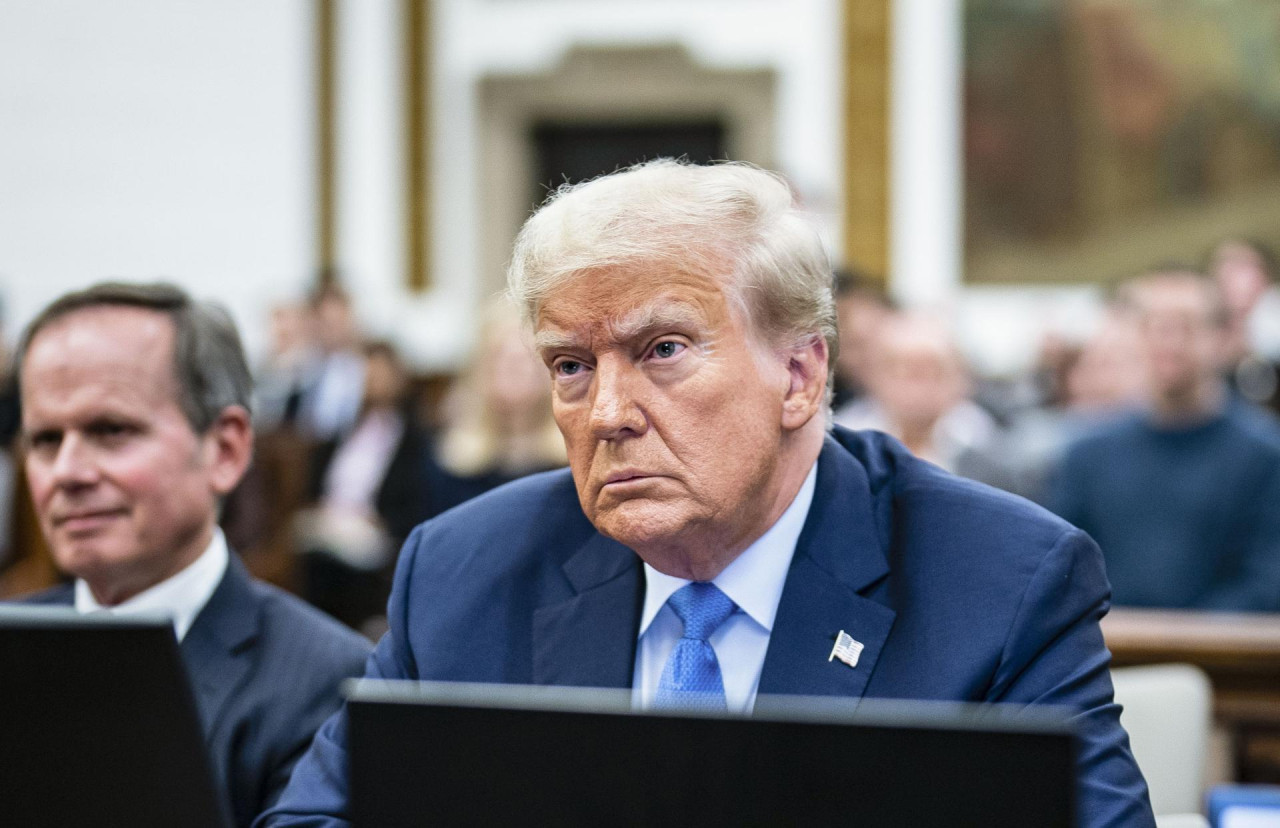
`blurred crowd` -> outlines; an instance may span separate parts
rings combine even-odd
[[[1079,342],[1046,332],[1032,370],[1017,378],[978,377],[969,369],[948,318],[894,306],[878,281],[845,269],[834,275],[841,341],[834,372],[833,418],[840,427],[880,429],[900,439],[912,452],[955,473],[1033,499],[1089,532],[1101,544],[1118,605],[1280,612],[1280,445],[1280,373],[1273,355],[1258,352],[1252,333],[1279,272],[1273,252],[1263,244],[1234,238],[1219,245],[1200,263],[1164,263],[1111,288],[1092,334]],[[255,466],[224,506],[223,527],[252,570],[371,635],[378,634],[397,552],[416,524],[509,480],[565,464],[563,443],[553,420],[546,374],[513,307],[497,301],[484,311],[473,357],[456,376],[418,376],[409,371],[393,343],[363,336],[352,297],[330,280],[308,297],[272,308],[267,352],[256,367]],[[11,441],[18,423],[12,394],[0,398],[0,424]],[[4,503],[13,500],[13,460],[0,456]]]
[[[898,437],[912,452],[958,474],[1031,498],[1089,532],[1102,548],[1117,605],[1244,611],[1280,611],[1280,427],[1276,416],[1280,385],[1275,355],[1258,352],[1252,333],[1269,311],[1263,300],[1280,273],[1273,250],[1258,242],[1231,238],[1214,247],[1203,263],[1164,263],[1112,287],[1093,334],[1078,343],[1046,333],[1032,372],[999,381],[972,375],[945,318],[894,307],[874,283],[850,271],[836,274],[841,336],[835,388],[835,423],[852,428],[876,428]]]
[[[564,448],[553,420],[545,366],[538,360],[514,307],[496,301],[482,314],[474,356],[456,377],[414,377],[391,342],[363,337],[351,297],[337,284],[327,284],[303,301],[281,305],[271,310],[269,348],[256,370],[255,426],[258,433],[257,463],[227,504],[223,520],[228,536],[260,575],[288,587],[341,620],[376,636],[389,589],[397,552],[415,525],[507,481],[564,465]]]

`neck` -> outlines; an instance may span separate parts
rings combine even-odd
[[[163,559],[162,565],[149,561],[127,572],[90,573],[82,576],[96,600],[102,607],[112,607],[125,602],[178,574],[195,562],[208,547],[212,539],[213,527],[209,525],[202,528],[191,543],[182,544],[181,553]]]
[[[934,422],[899,422],[897,428],[903,443],[911,453],[919,457],[931,457],[933,450],[933,434]]]
[[[1188,389],[1157,395],[1153,401],[1152,414],[1157,423],[1167,425],[1184,425],[1207,420],[1221,412],[1225,406],[1226,398],[1226,389],[1220,379],[1214,377],[1208,380],[1203,381]]]

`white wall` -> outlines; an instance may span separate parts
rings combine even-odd
[[[107,277],[173,279],[202,296],[220,299],[230,306],[254,350],[259,346],[266,303],[306,284],[313,262],[310,4],[305,0],[178,2],[174,0],[4,0],[0,5],[0,288],[6,299],[10,335],[56,295]]]
[[[253,352],[261,348],[266,305],[305,288],[314,268],[312,25],[310,0],[112,0],[0,0],[0,289],[8,300],[9,334],[58,293],[108,276],[170,278],[231,305]],[[432,290],[419,296],[404,289],[399,0],[340,0],[337,254],[368,330],[400,341],[418,367],[453,368],[469,351],[479,293],[478,84],[487,74],[550,71],[572,46],[680,44],[696,59],[714,68],[771,68],[779,79],[775,160],[819,217],[831,250],[840,251],[842,161],[840,4],[838,0],[538,0],[435,0],[432,90]],[[1047,296],[1070,318],[1060,326],[1078,328],[1087,315],[1091,292],[964,287],[960,277],[960,0],[895,0],[894,25],[891,276],[893,292],[905,302],[954,309],[965,346],[985,370],[1009,372],[1029,360],[1035,334],[1029,324]]]

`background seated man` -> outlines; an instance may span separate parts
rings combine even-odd
[[[1100,552],[1082,532],[1025,501],[958,478],[915,458],[885,434],[828,429],[828,376],[836,329],[829,265],[821,243],[780,178],[747,165],[691,166],[663,159],[560,191],[527,222],[517,241],[508,283],[535,328],[535,342],[551,377],[554,415],[564,436],[570,467],[505,485],[417,528],[402,551],[389,608],[390,629],[370,660],[368,676],[630,688],[638,708],[678,706],[749,712],[766,693],[1067,705],[1078,712],[1081,826],[1154,824],[1144,785],[1118,720],[1099,621],[1109,603]],[[348,815],[347,725],[341,713],[324,724],[278,805],[260,821],[269,826],[340,824]],[[827,658],[841,630],[864,645],[854,666]]]
[[[320,723],[339,706],[338,683],[361,670],[368,642],[291,596],[251,579],[229,549],[216,523],[220,499],[236,485],[250,461],[252,438],[249,410],[251,382],[237,332],[226,314],[168,285],[101,284],[56,300],[29,325],[19,355],[25,467],[40,525],[59,567],[76,579],[73,583],[29,599],[36,602],[70,604],[82,612],[163,611],[172,614],[215,770],[237,824],[245,825],[275,800]]]
[[[1136,281],[1130,291],[1138,316],[1148,398],[1142,411],[1099,428],[1070,447],[1051,485],[1049,504],[1056,512],[1089,532],[1102,547],[1117,605],[1249,611],[1280,611],[1280,487],[1280,432],[1268,416],[1229,393],[1221,372],[1227,339],[1227,316],[1219,290],[1211,280],[1189,269],[1154,272]]]

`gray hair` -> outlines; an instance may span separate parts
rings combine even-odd
[[[508,293],[533,324],[542,304],[564,281],[583,273],[640,264],[657,265],[655,273],[674,270],[701,274],[718,279],[761,338],[771,343],[798,342],[818,334],[826,341],[830,366],[834,366],[838,346],[830,264],[818,234],[781,176],[741,162],[700,166],[670,159],[654,159],[581,184],[561,186],[527,222],[518,235],[508,273]]]
[[[172,321],[175,335],[173,359],[179,406],[196,433],[204,433],[227,407],[240,406],[249,412],[253,383],[237,330],[228,312],[219,305],[195,300],[181,288],[169,283],[138,284],[114,282],[104,282],[60,297],[42,311],[26,328],[20,341],[15,364],[18,371],[35,336],[55,321],[81,310],[103,307],[131,307],[152,310],[165,315]]]

